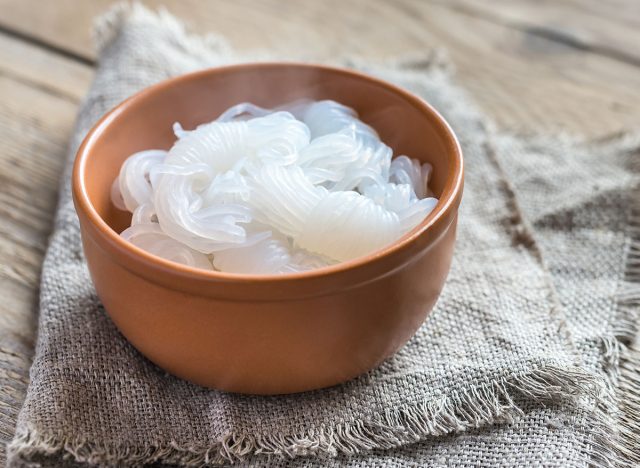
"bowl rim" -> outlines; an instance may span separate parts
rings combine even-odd
[[[72,175],[72,192],[76,210],[81,211],[101,236],[116,251],[124,253],[129,259],[166,273],[199,280],[223,280],[242,283],[278,284],[295,280],[312,279],[354,270],[390,256],[402,250],[439,226],[443,228],[448,216],[459,204],[462,192],[464,167],[462,152],[458,139],[448,123],[437,110],[422,98],[400,87],[379,78],[347,68],[304,62],[273,61],[269,62],[253,62],[213,67],[173,77],[145,88],[124,100],[109,111],[88,131],[76,153]],[[345,75],[372,83],[403,98],[416,109],[430,116],[430,121],[438,126],[438,133],[445,135],[447,153],[453,155],[451,175],[447,178],[441,195],[436,206],[422,222],[389,245],[360,257],[328,266],[302,272],[275,274],[244,274],[200,269],[161,258],[144,250],[125,240],[102,219],[90,200],[85,182],[86,163],[92,153],[92,149],[102,132],[122,113],[137,102],[171,87],[211,74],[230,73],[249,68],[266,69],[275,67],[288,67],[314,69],[332,73]]]

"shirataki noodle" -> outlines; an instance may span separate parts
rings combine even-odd
[[[123,164],[111,192],[112,201],[118,208],[132,212],[131,226],[120,234],[124,239],[157,256],[193,267],[234,273],[257,274],[293,273],[319,268],[365,255],[388,245],[420,223],[436,205],[437,199],[430,196],[428,185],[432,167],[403,155],[393,158],[393,150],[383,143],[374,129],[358,119],[354,110],[335,101],[298,101],[273,110],[246,103],[237,104],[221,114],[216,120],[185,131],[178,122],[173,127],[177,140],[169,151],[151,149],[133,154]]]

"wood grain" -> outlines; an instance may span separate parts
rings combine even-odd
[[[625,41],[636,37],[640,30],[627,23],[620,25],[620,36],[615,36],[614,24],[622,23],[621,15],[600,16],[598,3],[591,0],[577,4],[568,0],[553,3],[543,2],[545,15],[527,15],[535,9],[530,1],[505,2],[500,8],[472,6],[481,3],[458,0],[451,2],[400,0],[394,2],[357,0],[349,2],[335,0],[319,2],[303,0],[295,2],[239,0],[228,2],[219,0],[144,1],[153,8],[160,4],[187,21],[193,31],[215,31],[228,37],[233,46],[242,51],[259,47],[287,57],[311,56],[321,60],[342,55],[361,55],[376,59],[438,47],[446,47],[457,70],[460,83],[472,92],[481,106],[503,127],[519,131],[565,131],[569,133],[600,136],[637,125],[640,120],[640,68],[619,57],[607,55],[599,49],[582,48],[552,34],[541,34],[540,30],[554,11],[558,12],[553,24],[557,30],[591,31],[604,24],[616,41],[603,36],[594,37],[593,42],[621,51]],[[0,18],[0,26],[25,34],[90,61],[95,59],[89,33],[93,16],[109,7],[111,0],[36,2],[32,0],[0,0],[0,9],[6,13]],[[579,18],[591,18],[591,23],[575,20],[570,11],[576,11]],[[521,24],[525,17],[531,23]]]
[[[501,127],[519,131],[562,131],[595,137],[640,126],[640,3],[636,0],[497,0],[491,3],[468,0],[340,0],[284,2],[280,0],[145,0],[153,9],[161,5],[184,20],[194,32],[214,31],[227,37],[233,47],[241,51],[258,48],[284,57],[326,59],[359,55],[375,60],[439,48],[446,48],[457,71],[457,79]],[[4,462],[4,443],[11,438],[17,412],[24,397],[35,332],[35,313],[40,267],[54,211],[58,179],[77,105],[86,91],[96,58],[90,35],[93,18],[115,2],[111,0],[57,0],[53,3],[34,0],[0,0],[0,139],[0,267],[0,431],[0,463]]]
[[[527,31],[531,34],[547,37],[579,49],[591,51],[636,65],[640,64],[640,2],[621,0],[598,1],[588,0],[567,0],[563,1],[551,0],[500,0],[489,2],[479,2],[471,0],[440,0],[442,4],[474,16],[484,18],[490,21]]]
[[[44,92],[75,103],[79,102],[84,96],[93,72],[92,68],[76,61],[64,58],[47,50],[32,45],[0,33],[0,74],[40,90]]]
[[[79,99],[86,91],[92,72],[91,68],[55,56],[17,40],[0,34],[0,139],[3,143],[0,148],[0,258],[0,376],[0,464],[4,458],[5,443],[11,439],[18,411],[24,399],[35,336],[37,294],[41,264],[54,212],[58,182],[66,151],[67,139],[73,123]]]

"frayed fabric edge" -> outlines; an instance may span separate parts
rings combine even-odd
[[[472,429],[495,423],[511,422],[524,413],[514,401],[521,396],[541,402],[563,402],[576,405],[587,395],[595,399],[601,390],[599,383],[593,376],[575,368],[540,366],[527,373],[513,376],[433,401],[424,401],[414,405],[386,410],[378,421],[353,420],[315,431],[304,432],[299,434],[228,434],[209,446],[180,446],[172,444],[154,445],[152,441],[146,448],[117,444],[101,444],[81,438],[70,438],[60,434],[46,434],[33,427],[22,429],[8,446],[8,467],[26,466],[39,456],[56,456],[66,460],[95,465],[130,464],[134,465],[158,462],[191,466],[233,464],[254,456],[290,459],[302,456],[334,457],[340,454],[352,455],[376,449],[389,449],[420,441],[430,436],[438,436]]]
[[[638,338],[640,315],[640,182],[636,182],[635,186],[631,190],[626,234],[627,240],[627,249],[624,258],[624,277],[619,285],[617,293],[617,313],[611,326],[611,334],[602,339],[603,370],[605,371],[605,386],[603,390],[608,396],[596,403],[594,411],[595,423],[589,432],[591,433],[590,461],[592,466],[603,467],[635,467],[640,465],[640,445],[637,439],[640,429],[640,342]],[[640,156],[640,134],[620,133],[597,143],[608,145],[613,144],[617,152]],[[630,171],[636,175],[640,175],[640,162],[632,161]]]
[[[616,394],[619,405],[618,419],[621,465],[632,466],[640,466],[640,445],[637,438],[640,431],[640,345],[638,338],[638,329],[640,317],[640,181],[632,191],[628,225],[628,248],[625,261],[625,277],[619,288],[618,297],[618,318],[614,332],[617,339],[618,369]],[[640,143],[631,151],[636,159],[632,161],[631,170],[636,174],[640,174]]]
[[[600,383],[601,392],[597,398],[586,398],[583,403],[585,442],[583,453],[586,465],[597,467],[640,467],[640,445],[637,440],[640,428],[640,342],[637,337],[640,318],[640,183],[636,182],[630,193],[631,201],[626,229],[627,247],[623,261],[624,278],[620,282],[615,299],[617,310],[606,335],[601,337],[603,374]],[[588,146],[593,150],[605,150],[608,154],[625,155],[640,155],[640,132],[620,132],[595,140],[568,134],[558,134],[551,136],[498,132],[491,127],[491,137],[506,136],[531,143],[547,142],[553,138],[574,145]],[[632,161],[630,171],[640,177],[640,160]],[[491,145],[488,149],[490,156],[495,150]],[[527,226],[520,223],[519,227],[526,230]],[[513,194],[513,200],[518,198]]]
[[[125,445],[103,445],[80,438],[71,439],[62,435],[43,434],[33,427],[18,432],[8,448],[10,466],[26,466],[32,457],[49,455],[91,464],[136,464],[157,462],[176,463],[186,466],[216,465],[241,461],[252,455],[287,458],[309,455],[335,456],[340,453],[353,454],[375,449],[388,449],[420,441],[427,437],[462,431],[498,422],[508,422],[521,415],[523,411],[513,402],[517,396],[522,395],[542,402],[567,400],[576,405],[586,395],[596,398],[602,388],[590,374],[564,368],[540,367],[528,373],[472,389],[465,394],[451,395],[435,402],[425,402],[409,407],[385,411],[380,421],[356,421],[343,423],[317,432],[298,435],[256,435],[228,434],[210,447],[183,447],[172,444],[149,446],[145,448]],[[639,432],[640,396],[638,376],[640,353],[621,344],[633,334],[628,329],[611,343],[612,362],[617,362],[620,354],[620,391],[633,397],[623,409],[621,443],[612,444],[605,416],[599,418],[603,423],[594,428],[593,444],[596,449],[595,463],[604,466],[612,466],[623,457],[629,460],[638,460],[637,448],[624,441],[625,433],[632,435]],[[169,28],[179,46],[189,46],[189,53],[208,55],[215,51],[223,53],[228,50],[227,42],[212,34],[203,38],[189,35],[182,23],[163,10],[155,13],[136,2],[121,2],[100,18],[96,25],[96,42],[100,51],[113,41],[126,21],[147,22]],[[433,67],[447,72],[446,60],[439,56],[419,56],[399,61],[396,66],[420,72]],[[629,320],[619,320],[617,324],[634,323],[640,291],[621,296],[621,309]],[[631,249],[629,270],[635,254],[635,270],[639,270],[638,259],[639,239],[634,253]],[[640,289],[638,278],[629,283]],[[603,413],[610,414],[607,409],[599,409]]]
[[[640,445],[638,441],[638,434],[640,434],[640,350],[634,347],[626,347],[621,355],[620,378],[618,384],[618,397],[621,402],[620,407],[619,428],[620,426],[620,455],[628,466],[640,466]]]
[[[188,52],[192,56],[207,58],[213,53],[217,53],[223,56],[229,56],[231,52],[231,47],[225,39],[215,34],[195,35],[190,34],[184,24],[163,7],[159,7],[157,11],[149,9],[139,2],[126,0],[115,4],[94,21],[93,34],[93,40],[99,54],[112,43],[126,24],[130,22],[160,27],[167,31],[167,37],[171,39],[172,43]]]
[[[233,50],[227,40],[223,37],[212,33],[202,34],[192,34],[187,26],[163,7],[152,9],[135,0],[123,0],[114,4],[94,21],[93,40],[98,53],[102,53],[116,38],[125,25],[131,23],[156,27],[168,32],[167,39],[178,48],[197,58],[202,58],[204,63],[208,62],[212,53],[218,54],[223,62],[234,63],[246,61],[266,62],[276,60],[280,62],[290,61],[312,63],[308,57],[292,55],[286,59],[275,57],[267,50],[257,48],[252,50],[245,55]],[[426,51],[411,51],[379,61],[375,66],[389,68],[400,69],[405,73],[422,73],[436,70],[446,75],[451,75],[454,71],[453,63],[444,49],[434,48]],[[347,55],[340,55],[328,60],[323,60],[324,64],[340,67],[355,68],[364,71],[371,65],[370,61],[357,56]]]

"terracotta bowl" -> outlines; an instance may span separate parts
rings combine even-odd
[[[406,343],[420,326],[436,302],[449,270],[454,244],[458,207],[462,195],[463,167],[461,152],[454,133],[440,115],[422,99],[386,82],[350,70],[294,63],[261,63],[216,68],[178,77],[151,87],[126,100],[102,118],[88,134],[78,152],[73,175],[73,196],[80,223],[84,250],[93,282],[108,314],[125,337],[147,358],[171,373],[198,384],[232,392],[272,394],[299,392],[338,384],[371,369]],[[246,100],[268,108],[300,98],[333,99],[356,109],[363,120],[372,125],[397,154],[406,154],[434,165],[432,188],[440,200],[436,208],[419,226],[390,246],[362,258],[309,272],[268,276],[239,275],[195,269],[158,258],[126,242],[118,234],[130,223],[130,214],[116,209],[110,201],[110,187],[124,160],[135,151],[152,148],[168,148],[173,144],[172,124],[179,120],[186,129],[214,118],[226,108]]]

